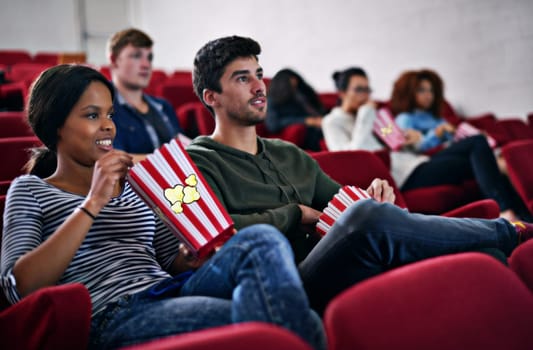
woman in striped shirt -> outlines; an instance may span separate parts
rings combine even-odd
[[[271,226],[255,225],[239,231],[215,254],[203,261],[195,260],[163,223],[137,196],[124,178],[133,160],[128,153],[111,148],[116,129],[113,122],[113,88],[101,74],[85,66],[61,65],[46,70],[33,85],[28,108],[28,117],[33,130],[46,147],[34,155],[30,174],[15,179],[9,191],[5,210],[0,282],[9,300],[14,303],[39,288],[59,284],[81,282],[88,288],[93,304],[90,346],[94,348],[114,348],[184,332],[245,321],[263,321],[277,324],[295,332],[317,349],[325,348],[324,334],[320,319],[310,308],[297,271],[291,249],[284,236]]]

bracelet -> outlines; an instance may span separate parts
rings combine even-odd
[[[92,218],[93,221],[96,220],[96,216],[92,214],[89,210],[82,206],[78,206],[78,210],[79,209],[86,214],[91,218]]]

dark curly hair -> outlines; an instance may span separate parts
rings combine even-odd
[[[204,105],[214,114],[214,110],[203,101],[203,90],[208,89],[220,93],[222,90],[220,80],[225,70],[226,66],[237,58],[253,56],[256,60],[261,51],[261,47],[257,42],[250,38],[235,36],[229,36],[210,41],[204,45],[197,53],[194,59],[193,80],[194,91]]]
[[[406,71],[398,78],[394,84],[390,104],[392,112],[396,115],[405,112],[410,112],[417,108],[416,101],[416,91],[421,81],[426,80],[430,82],[433,90],[434,100],[428,111],[436,117],[441,117],[441,113],[444,101],[444,87],[443,82],[439,75],[434,71],[427,69],[423,69],[418,71]]]

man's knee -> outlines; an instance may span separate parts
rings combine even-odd
[[[373,227],[380,222],[382,224],[384,220],[387,220],[388,213],[392,204],[381,203],[374,200],[361,200],[346,209],[339,219],[340,223],[349,227],[357,228],[359,232],[374,228]]]
[[[273,226],[265,224],[256,224],[247,227],[238,231],[235,238],[242,243],[248,243],[254,246],[263,245],[263,244],[270,245],[282,245],[289,246],[288,242],[284,235],[277,229]]]

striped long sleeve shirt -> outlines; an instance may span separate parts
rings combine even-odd
[[[170,276],[163,268],[168,268],[178,253],[179,241],[166,227],[150,208],[146,206],[126,182],[123,192],[113,199],[102,209],[70,264],[58,282],[60,284],[79,282],[87,287],[91,296],[93,307],[93,315],[99,312],[109,303],[124,295],[137,293]],[[10,302],[15,303],[20,300],[12,270],[15,263],[21,256],[37,247],[52,235],[57,229],[83,201],[85,197],[61,190],[32,175],[23,175],[14,180],[9,190],[4,215],[4,230],[2,238],[1,269],[0,284]]]

